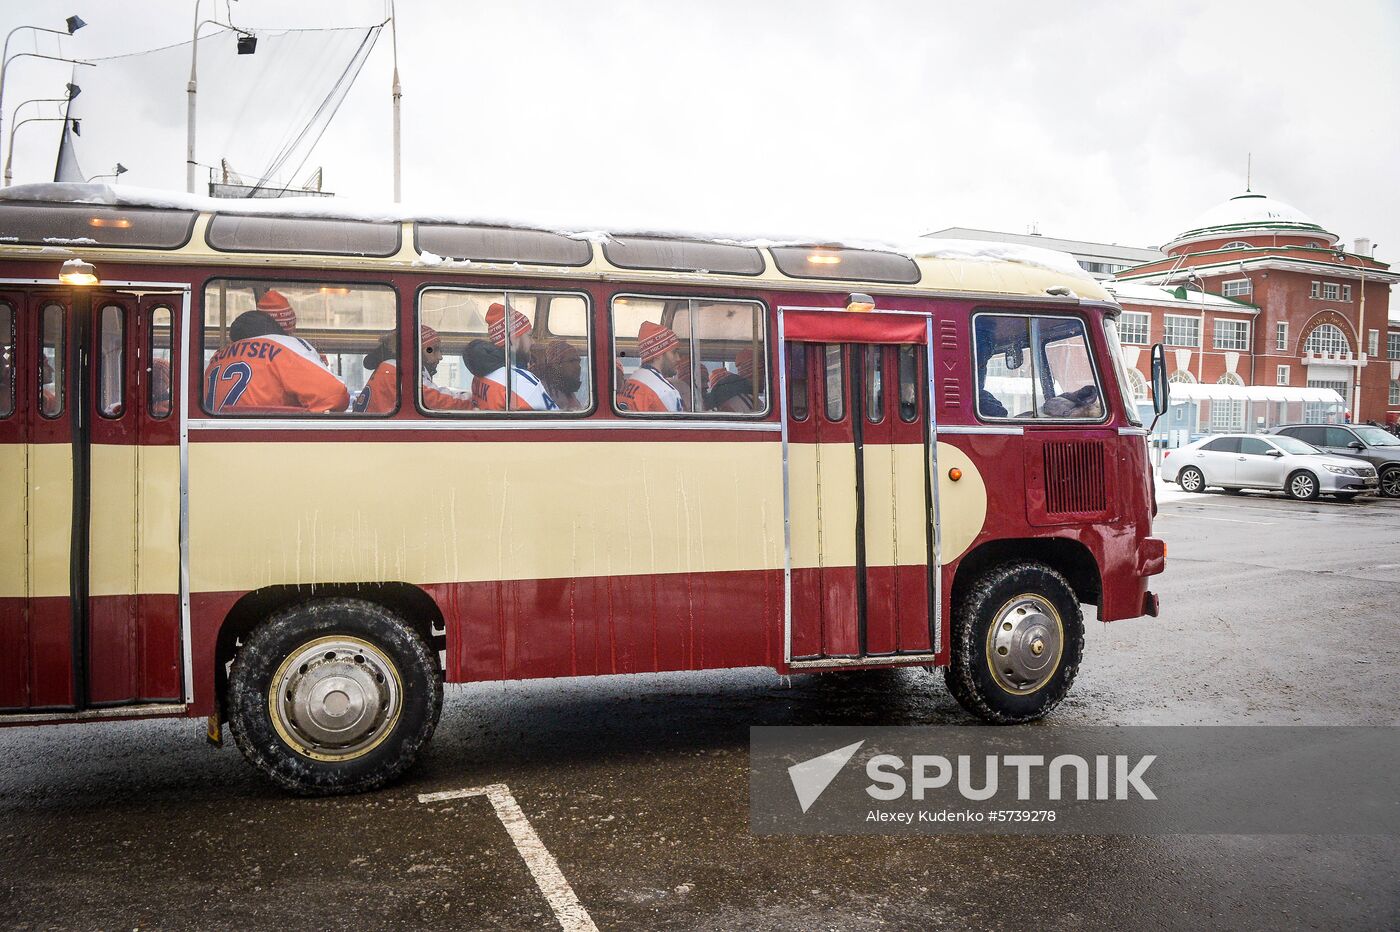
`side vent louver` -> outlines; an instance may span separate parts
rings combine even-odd
[[[1103,512],[1106,507],[1105,484],[1105,457],[1103,444],[1098,441],[1051,441],[1043,445],[1043,463],[1047,514],[1062,515],[1089,515]]]
[[[947,358],[955,358],[958,350],[957,325],[953,320],[939,320],[938,333],[938,349],[941,354],[947,354]],[[943,407],[949,409],[961,408],[961,381],[955,376],[944,376],[940,383]]]

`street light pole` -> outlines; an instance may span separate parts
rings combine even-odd
[[[186,155],[187,175],[187,193],[195,193],[195,175],[197,164],[195,160],[197,77],[197,61],[199,30],[203,25],[213,24],[251,39],[252,33],[216,19],[199,20],[199,12],[203,0],[195,0],[194,25],[192,40],[191,69],[187,90],[187,151]],[[237,54],[252,54],[256,45],[255,38],[246,46],[241,38]]]
[[[82,91],[77,84],[67,84],[68,96],[64,98],[32,99],[24,101],[15,108],[15,116],[17,120],[24,106],[31,104],[54,103],[69,103]],[[3,187],[9,187],[12,181],[10,158],[7,155],[3,177]],[[7,149],[12,155],[14,136],[19,124],[17,123],[11,127]]]
[[[16,122],[10,132],[8,147],[4,167],[4,186],[8,187],[11,183],[12,173],[12,162],[14,141],[18,128],[30,122],[51,122],[58,121],[66,123],[70,118],[65,117],[32,117]]]
[[[395,6],[390,0],[390,21],[393,58],[392,95],[392,120],[393,194],[394,203],[399,203],[401,199],[401,98],[402,94],[399,76],[397,56],[397,24]]]
[[[8,52],[9,42],[16,32],[27,29],[37,32],[45,32],[61,36],[73,34],[87,24],[78,16],[74,15],[67,18],[65,23],[66,31],[36,26],[19,26],[14,28],[7,34],[3,48],[0,52],[0,125],[3,125],[3,101],[5,74],[11,59]],[[71,59],[34,53],[22,53],[14,57],[34,57],[65,61],[75,64],[91,65],[91,62],[81,62]]]

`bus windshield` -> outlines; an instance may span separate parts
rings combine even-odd
[[[1139,426],[1143,423],[1137,407],[1138,398],[1133,386],[1129,383],[1122,356],[1122,350],[1116,318],[1104,316],[1104,328],[1109,350],[1109,354],[1123,401],[1123,405],[1126,417],[1130,423]]]

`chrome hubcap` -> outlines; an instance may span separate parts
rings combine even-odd
[[[1057,671],[1063,648],[1063,626],[1058,612],[1049,600],[1039,595],[1025,594],[1012,599],[1001,609],[988,633],[987,642],[987,661],[993,677],[1003,689],[1016,694],[1030,694],[1043,687]]]
[[[1199,487],[1200,483],[1199,474],[1193,470],[1188,470],[1181,478],[1181,483],[1184,489],[1192,491]]]
[[[358,756],[373,748],[391,730],[398,717],[401,705],[400,679],[392,661],[373,645],[352,636],[321,638],[301,647],[283,662],[273,680],[268,702],[275,726],[285,740],[304,755],[324,759],[341,759]]]

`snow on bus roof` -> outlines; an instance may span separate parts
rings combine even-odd
[[[377,203],[325,197],[302,197],[225,199],[134,186],[54,182],[19,185],[0,190],[0,201],[58,203],[174,209],[231,215],[253,215],[374,222],[409,222],[457,224],[541,230],[597,243],[615,235],[651,236],[704,241],[757,248],[788,246],[818,246],[890,252],[916,259],[1019,263],[1089,282],[1094,281],[1069,254],[1041,247],[999,242],[911,237],[853,239],[814,233],[758,234],[743,235],[668,227],[640,217],[618,216],[607,222],[579,218],[476,215],[433,207],[417,209],[412,205]]]

